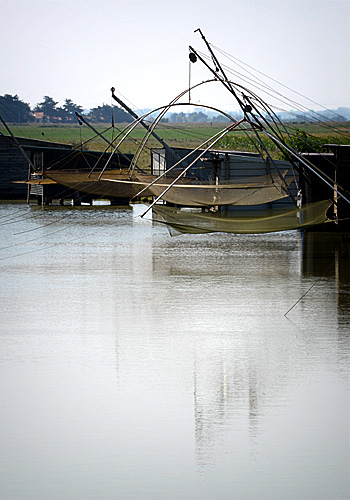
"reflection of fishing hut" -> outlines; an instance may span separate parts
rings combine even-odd
[[[334,232],[306,231],[302,237],[302,269],[303,275],[324,280],[331,280],[334,284],[334,296],[336,301],[339,317],[346,317],[350,308],[350,296],[347,292],[348,284],[350,281],[350,232]]]

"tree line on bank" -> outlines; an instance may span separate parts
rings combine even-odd
[[[77,119],[75,113],[82,115],[92,122],[99,123],[131,123],[134,119],[125,111],[117,106],[112,106],[105,104],[96,107],[86,111],[79,105],[75,104],[71,99],[65,99],[63,106],[58,106],[58,103],[51,96],[44,96],[43,101],[35,105],[33,109],[26,103],[19,99],[18,95],[6,94],[0,97],[0,115],[7,123],[42,123],[63,124],[68,123],[77,124]],[[225,122],[229,120],[224,116],[213,116],[209,117],[201,111],[190,113],[171,113],[161,120],[164,123],[194,123],[217,122]],[[147,119],[152,120],[152,116]]]
[[[29,104],[19,99],[18,95],[6,94],[0,97],[0,116],[8,123],[44,123],[63,124],[67,123],[78,124],[75,112],[82,115],[92,122],[109,124],[116,123],[130,123],[134,120],[128,113],[118,106],[112,106],[105,104],[96,107],[86,111],[81,106],[76,104],[70,99],[65,99],[63,106],[58,106],[58,103],[51,96],[44,96],[43,101],[35,105],[33,109],[30,108]],[[346,122],[350,120],[350,108],[342,107],[335,111],[327,110],[318,112],[298,113],[292,111],[277,114],[283,122],[299,123],[313,121],[316,119],[323,121],[329,120]],[[182,112],[178,113],[167,113],[161,122],[166,123],[209,123],[228,122],[229,120],[223,115],[208,115],[199,110],[197,112],[187,113]],[[237,119],[243,118],[241,112],[231,112],[232,116]],[[147,118],[152,121],[152,115]]]
[[[58,103],[51,96],[44,96],[43,101],[37,104],[31,109],[29,104],[24,102],[16,95],[6,94],[0,97],[0,115],[7,123],[52,123],[56,124],[65,123],[77,123],[76,112],[87,118],[93,122],[110,123],[113,121],[117,123],[121,123],[125,122],[129,123],[133,121],[129,114],[117,106],[111,106],[104,104],[91,109],[86,113],[81,106],[76,104],[70,99],[65,99],[63,106],[58,106]]]

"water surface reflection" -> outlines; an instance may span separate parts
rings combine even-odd
[[[20,212],[17,221],[16,207],[4,204],[0,209],[3,248],[0,262],[2,318],[1,333],[1,416],[2,420],[0,497],[6,499],[117,499],[214,499],[346,499],[349,495],[349,384],[348,375],[349,343],[349,235],[289,232],[269,235],[184,235],[170,239],[165,228],[139,218],[143,207],[135,205],[132,210],[109,207],[55,208]],[[306,292],[305,296],[285,318],[284,313]]]

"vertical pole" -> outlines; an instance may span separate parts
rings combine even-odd
[[[27,205],[29,205],[30,196],[31,184],[28,183],[27,188]],[[28,180],[30,180],[31,173],[30,169],[30,165],[28,163]]]

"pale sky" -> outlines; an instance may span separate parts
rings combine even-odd
[[[210,43],[324,107],[334,109],[340,106],[350,107],[350,0],[0,0],[1,15],[0,46],[0,94],[18,94],[19,98],[32,106],[43,100],[44,94],[52,97],[62,105],[67,97],[85,108],[112,103],[110,91],[112,85],[134,108],[151,108],[166,104],[188,87],[189,77],[188,46],[192,46],[202,52],[207,52],[202,40],[194,30],[200,27]],[[193,102],[220,106],[227,111],[238,108],[229,93],[219,90],[216,84],[198,95],[193,95]],[[195,83],[211,78],[211,74],[198,62],[191,68],[191,82]],[[316,104],[308,103],[307,107],[317,110]],[[295,100],[301,102],[300,96],[294,95]]]

